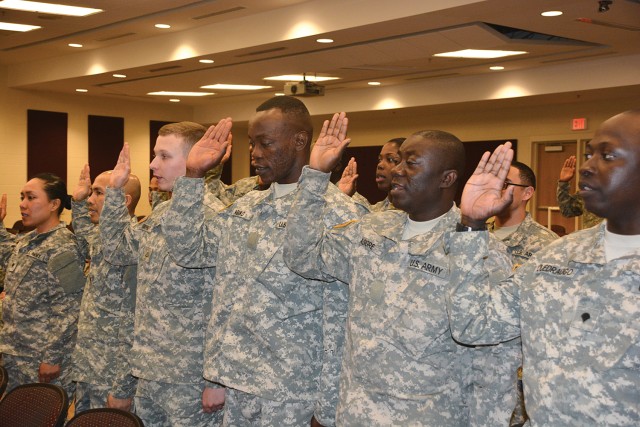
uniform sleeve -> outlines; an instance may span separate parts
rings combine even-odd
[[[336,412],[339,396],[339,379],[341,368],[342,353],[344,348],[346,317],[348,306],[348,286],[340,281],[334,281],[323,287],[323,355],[321,375],[319,381],[320,395],[315,405],[314,414],[317,421],[325,427],[335,426]]]
[[[89,243],[97,231],[96,225],[92,223],[88,211],[88,207],[86,201],[78,201],[72,200],[72,225],[75,236],[76,235],[81,252],[85,259],[89,258]]]
[[[584,202],[580,196],[570,194],[569,182],[558,181],[557,192],[557,200],[561,214],[566,217],[573,217],[582,215],[584,211]]]
[[[283,251],[284,259],[290,269],[305,278],[326,281],[337,279],[345,283],[349,283],[350,269],[348,258],[348,242],[344,236],[341,226],[329,232],[325,229],[325,225],[321,218],[317,218],[318,212],[324,212],[326,205],[326,201],[324,197],[328,187],[330,174],[317,171],[305,166],[299,182],[296,198],[288,216],[285,240]],[[352,219],[356,220],[358,216],[354,214]]]
[[[162,220],[162,228],[170,255],[178,265],[187,268],[215,267],[215,258],[217,250],[217,238],[214,221],[217,213],[204,204],[204,196],[205,184],[203,179],[181,177],[176,180],[173,191],[173,196],[170,202],[169,208],[164,214]]]
[[[115,188],[107,187],[105,199],[99,225],[100,234],[100,238],[103,245],[103,252],[107,261],[112,264],[123,266],[134,264],[137,262],[138,243],[133,228],[136,226],[132,224],[130,216],[126,206],[124,190]]]
[[[513,276],[506,278],[512,268],[507,254],[491,248],[489,232],[451,232],[448,241],[451,269],[451,285],[447,301],[450,325],[454,339],[463,343],[476,345],[493,344],[510,340],[520,335],[519,315],[520,311],[519,300],[519,286]],[[526,263],[518,272],[528,267]]]
[[[134,396],[137,384],[137,378],[131,374],[131,369],[130,356],[133,343],[135,308],[137,281],[137,265],[131,265],[124,268],[124,272],[122,278],[125,289],[125,297],[122,302],[120,313],[118,336],[118,345],[116,359],[115,376],[112,386],[111,393],[115,398],[122,399],[130,398]]]
[[[0,266],[5,267],[10,257],[14,247],[17,240],[16,236],[8,232],[5,227],[3,221],[0,221]]]
[[[55,255],[48,260],[47,269],[55,278],[64,292],[53,294],[49,302],[51,313],[46,332],[48,342],[43,350],[43,362],[55,365],[60,364],[68,349],[67,343],[71,341],[75,332],[79,313],[79,306],[85,281],[83,270],[84,261],[78,252],[74,250],[67,250]]]

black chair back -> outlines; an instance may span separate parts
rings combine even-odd
[[[140,418],[133,413],[117,409],[107,408],[99,408],[97,409],[90,409],[76,414],[66,425],[66,427],[143,427],[143,423]]]
[[[0,401],[0,426],[41,427],[61,427],[66,419],[68,404],[68,398],[64,389],[56,385],[44,383],[34,383],[17,386]]]

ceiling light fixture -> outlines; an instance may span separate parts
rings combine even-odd
[[[150,92],[146,94],[148,95],[161,96],[179,96],[200,97],[205,96],[214,95],[214,93],[206,92],[190,92],[168,91],[158,91],[156,92]]]
[[[285,96],[285,93],[279,92],[277,93],[275,93],[274,96]]]
[[[434,56],[439,57],[451,57],[455,58],[478,59],[491,59],[524,54],[529,53],[525,51],[516,51],[494,50],[465,49],[463,50],[434,54]]]
[[[209,89],[230,90],[258,90],[271,88],[271,86],[252,85],[230,84],[214,84],[212,85],[207,85],[199,87],[202,89]]]
[[[368,85],[375,86],[380,86],[381,84],[381,83],[376,81],[375,81],[368,82]]]
[[[199,62],[205,64],[210,64],[214,63],[214,60],[210,59],[200,59]]]
[[[26,32],[41,28],[40,26],[21,24],[10,23],[0,22],[0,30],[20,32]]]
[[[491,66],[490,68],[489,66],[490,70],[496,71],[503,70],[504,70],[504,66]]]
[[[126,78],[127,76],[123,74],[113,74],[112,76],[116,78]]]
[[[59,4],[46,3],[31,1],[9,0],[0,1],[0,8],[30,12],[35,12],[49,14],[69,16],[75,16],[82,17],[101,12],[104,10],[100,9],[71,6]]]
[[[176,103],[180,102],[180,99],[172,98],[168,100],[171,102]]]
[[[564,13],[561,11],[546,11],[541,13],[541,15],[545,17],[551,17],[560,16]]]
[[[155,27],[161,29],[170,29],[171,27],[170,25],[166,24],[155,24]]]
[[[78,92],[85,93],[89,91],[87,89],[83,89],[79,88],[75,90],[77,91],[75,92]]]
[[[333,39],[327,38],[320,38],[316,40],[316,42],[321,43],[325,43],[325,44],[329,43],[333,43],[334,41]]]
[[[82,44],[74,43],[69,43],[68,45],[69,47],[78,48],[82,48],[83,46]]]
[[[265,77],[264,80],[283,81],[300,81],[304,80],[312,82],[319,82],[339,79],[339,77],[335,77],[321,76],[312,75],[306,74],[308,75],[297,74],[299,75],[284,75],[268,77]]]

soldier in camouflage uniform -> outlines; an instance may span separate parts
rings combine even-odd
[[[169,255],[161,224],[170,202],[159,204],[144,221],[132,225],[125,201],[123,188],[129,177],[130,163],[128,146],[126,142],[116,166],[111,174],[100,222],[100,233],[106,260],[117,265],[138,264],[134,338],[130,361],[133,375],[139,378],[135,398],[136,412],[147,426],[183,426],[188,427],[217,425],[221,422],[224,391],[220,388],[205,388],[202,376],[204,329],[211,309],[214,271],[207,269],[192,269],[179,266]],[[186,172],[186,159],[190,149],[206,130],[203,126],[188,121],[166,125],[160,129],[154,150],[155,156],[150,167],[157,179],[160,191],[171,191],[176,178]],[[205,203],[214,212],[225,206],[209,193]]]
[[[164,222],[166,235],[179,264],[192,267],[207,265],[216,267],[215,304],[208,329],[205,354],[204,377],[227,386],[224,426],[308,426],[311,421],[325,425],[334,425],[339,370],[347,302],[347,288],[336,281],[326,287],[298,275],[288,269],[283,260],[282,253],[288,213],[294,198],[297,180],[307,160],[313,131],[309,113],[303,103],[293,97],[275,97],[263,103],[248,124],[252,164],[265,185],[270,185],[269,190],[250,192],[218,215],[215,220],[207,221],[201,200],[204,189],[202,179],[180,178],[175,185],[171,209]],[[194,147],[188,159],[188,176],[201,177],[219,155],[214,153],[224,150],[225,139],[230,130],[231,120],[227,119],[227,126],[217,128]],[[320,213],[318,222],[327,227],[359,215],[356,205],[333,185],[325,198],[332,208]]]
[[[460,285],[452,291],[449,307],[455,338],[468,343],[488,343],[512,339],[521,333],[524,359],[523,376],[525,399],[531,426],[640,426],[640,200],[636,195],[640,184],[640,109],[616,115],[604,122],[587,144],[585,161],[580,170],[580,194],[589,210],[606,219],[601,225],[565,236],[539,251],[508,280],[496,287],[482,282],[469,283],[468,275],[482,274],[487,236],[484,232],[459,233],[449,246],[457,260],[455,274]],[[509,202],[510,192],[501,192],[512,154],[508,146],[498,148],[491,157],[484,156],[463,193],[461,209],[466,224],[472,228]]]
[[[383,199],[372,206],[365,197],[356,192],[357,166],[355,159],[352,158],[344,169],[343,174],[338,186],[345,193],[353,197],[356,202],[364,205],[372,212],[378,212],[394,208],[390,200],[388,195],[391,185],[391,171],[400,161],[398,152],[400,147],[406,138],[393,138],[384,144],[378,156],[378,163],[376,169],[376,183],[379,190],[388,196]]]
[[[305,276],[324,280],[336,278],[349,284],[350,297],[337,418],[337,426],[468,426],[472,376],[471,367],[475,349],[455,343],[451,336],[445,301],[451,282],[452,267],[446,243],[450,234],[454,232],[460,213],[453,203],[459,174],[464,170],[464,147],[455,136],[441,131],[421,131],[409,137],[399,150],[401,162],[393,169],[390,196],[397,209],[370,214],[358,221],[349,222],[324,233],[314,220],[315,213],[324,208],[324,192],[328,189],[328,172],[339,155],[340,144],[321,146],[317,142],[311,157],[310,167],[303,172],[296,201],[289,215],[284,258],[294,270]],[[497,281],[510,273],[511,264],[502,244],[493,238],[494,247],[488,260],[494,269],[492,276]]]
[[[2,304],[4,325],[0,333],[0,350],[3,364],[9,375],[8,391],[23,383],[44,382],[62,385],[70,397],[73,393],[70,358],[76,339],[78,313],[85,279],[83,272],[84,261],[74,236],[60,220],[60,214],[65,207],[70,209],[70,200],[64,183],[56,176],[49,174],[40,174],[26,183],[22,190],[20,209],[25,226],[36,226],[35,230],[20,236],[13,236],[6,231],[2,222],[6,214],[6,194],[0,202],[0,262],[6,270],[5,287],[6,295]]]
[[[492,346],[479,346],[474,360],[474,373],[476,377],[474,384],[474,397],[472,405],[472,425],[489,427],[498,426],[506,426],[516,405],[524,405],[516,390],[517,378],[517,370],[522,364],[521,340],[517,338],[510,341]],[[533,220],[526,208],[527,204],[534,194],[536,186],[536,177],[530,167],[520,162],[512,162],[504,186],[505,191],[510,186],[514,186],[512,202],[489,222],[488,229],[506,245],[513,264],[514,270],[526,262],[532,255],[559,237],[555,233]]]
[[[84,256],[90,260],[90,266],[81,304],[76,347],[73,354],[73,379],[77,382],[75,406],[76,412],[107,406],[130,411],[137,380],[131,374],[129,355],[133,333],[136,286],[136,265],[120,266],[110,264],[105,260],[97,226],[104,202],[104,198],[109,179],[109,171],[97,176],[92,186],[88,166],[86,164],[81,173],[78,186],[73,195],[72,206],[72,225],[79,242],[84,244]],[[125,197],[131,222],[136,223],[135,209],[140,197],[140,181],[133,174],[125,186]]]
[[[585,209],[584,202],[578,194],[570,194],[570,181],[574,178],[576,167],[576,156],[569,156],[565,161],[560,173],[557,189],[557,199],[560,211],[562,215],[569,218],[582,215],[583,224],[583,228],[589,228],[598,224],[602,221],[602,218]]]

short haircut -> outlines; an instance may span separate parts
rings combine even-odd
[[[188,153],[195,143],[200,140],[207,130],[203,125],[194,122],[184,121],[183,122],[171,123],[161,127],[158,132],[158,136],[163,136],[174,135],[183,138],[185,153]]]
[[[60,205],[57,211],[58,217],[62,213],[63,209],[71,209],[71,197],[67,194],[67,190],[65,182],[61,180],[61,178],[51,173],[39,173],[32,178],[42,180],[44,183],[43,187],[47,196],[50,201],[57,199],[60,199]]]
[[[523,183],[536,189],[536,178],[534,173],[532,169],[527,165],[521,162],[513,161],[511,164],[511,166],[519,170],[519,176],[522,182]]]
[[[458,177],[461,178],[465,170],[465,166],[466,158],[464,146],[460,140],[454,135],[445,131],[435,130],[424,130],[413,133],[413,135],[422,137],[436,143],[442,152],[442,156],[443,170],[452,169],[456,170],[458,173]]]
[[[395,144],[397,149],[398,148],[399,148],[406,139],[407,138],[401,137],[397,137],[399,138],[393,138],[387,141],[385,144],[390,143]]]
[[[304,103],[295,97],[287,96],[277,96],[269,99],[261,104],[256,108],[256,112],[267,111],[273,109],[278,109],[289,118],[292,119],[289,124],[292,132],[296,133],[300,131],[304,131],[308,133],[310,141],[313,134],[313,127],[310,114]]]

